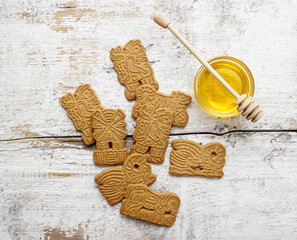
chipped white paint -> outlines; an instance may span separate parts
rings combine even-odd
[[[296,239],[297,205],[296,147],[297,137],[297,83],[296,79],[297,1],[257,0],[248,1],[232,0],[142,1],[130,0],[123,3],[116,0],[102,1],[89,0],[85,1],[34,1],[0,0],[0,7],[0,83],[0,121],[0,239],[192,239]],[[132,135],[136,125],[131,116],[133,103],[124,98],[124,87],[119,83],[109,56],[109,49],[135,38],[142,39],[162,92],[169,93],[173,90],[181,90],[192,95],[193,101],[189,108],[190,121],[185,128],[173,127],[171,133],[184,135],[171,136],[170,140],[181,137],[203,143],[218,141],[226,145],[227,157],[223,179],[213,179],[176,177],[168,175],[170,145],[167,150],[164,164],[151,166],[158,179],[151,187],[158,191],[174,191],[181,197],[182,204],[175,224],[171,228],[157,226],[122,216],[118,213],[120,205],[111,208],[103,198],[92,178],[105,167],[94,166],[92,159],[93,147],[85,147],[78,138],[53,138],[79,135],[59,102],[59,98],[68,92],[73,92],[81,83],[90,83],[98,94],[103,106],[122,109],[126,112],[127,132]],[[255,96],[265,111],[265,116],[256,125],[237,117],[226,119],[219,119],[206,114],[196,103],[193,93],[193,82],[195,74],[200,65],[169,32],[160,28],[151,19],[156,9],[166,12],[176,27],[205,58],[227,55],[241,59],[252,71],[256,84]],[[186,134],[203,132],[224,133],[234,130],[251,130],[251,133],[231,133],[219,137],[212,134]],[[269,130],[280,131],[285,129],[289,132],[261,133],[256,130]],[[133,142],[128,138],[128,149]],[[45,136],[47,139],[31,139]]]
[[[172,128],[173,133],[196,132],[225,132],[236,129],[297,129],[297,121],[296,94],[297,90],[296,45],[297,40],[296,15],[297,5],[296,1],[255,1],[241,1],[237,0],[213,1],[204,0],[196,1],[131,1],[119,4],[117,0],[105,1],[73,1],[68,3],[64,1],[2,1],[1,6],[1,31],[2,39],[0,43],[1,55],[1,83],[0,96],[6,101],[1,101],[0,105],[3,112],[0,117],[2,124],[0,128],[1,139],[10,139],[37,136],[51,136],[78,135],[59,102],[59,98],[69,91],[73,92],[80,83],[90,83],[96,91],[104,107],[118,107],[124,109],[127,115],[127,132],[132,135],[136,123],[131,116],[132,102],[125,101],[124,88],[119,83],[109,56],[109,50],[118,45],[124,45],[129,39],[140,38],[147,49],[148,57],[152,64],[156,78],[159,82],[161,91],[169,93],[173,90],[182,90],[192,95],[193,101],[189,108],[190,120],[186,128]],[[255,125],[238,116],[231,119],[218,119],[204,112],[198,105],[194,98],[193,89],[194,76],[200,65],[171,34],[153,23],[152,17],[156,9],[164,10],[182,33],[204,58],[211,58],[220,55],[228,55],[241,59],[252,70],[256,83],[255,98],[260,102],[265,112],[263,119]]]
[[[297,133],[234,133],[218,137],[213,135],[188,135],[181,138],[195,140],[203,144],[213,141],[218,141],[225,145],[227,150],[226,163],[223,169],[225,174],[222,179],[210,179],[195,177],[178,177],[169,175],[169,154],[171,150],[171,145],[167,148],[165,162],[160,165],[152,165],[152,172],[157,175],[157,181],[150,186],[156,191],[171,191],[177,193],[181,199],[181,205],[175,224],[171,227],[163,227],[122,216],[119,212],[120,204],[111,208],[100,193],[93,179],[95,175],[108,167],[94,166],[92,156],[93,148],[84,146],[79,138],[69,139],[51,139],[25,140],[1,142],[0,148],[1,156],[0,164],[1,168],[0,183],[1,190],[0,205],[0,234],[8,238],[37,239],[52,235],[52,239],[60,239],[54,236],[74,236],[78,235],[78,239],[215,239],[295,239],[297,235],[296,224],[297,219],[296,190],[297,186],[296,171],[297,164],[296,155]],[[133,141],[127,140],[128,148]],[[170,142],[178,137],[170,137]]]

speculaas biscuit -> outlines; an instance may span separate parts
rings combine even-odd
[[[180,205],[180,198],[174,193],[168,192],[164,192],[160,193],[153,190],[147,186],[142,184],[132,184],[127,187],[122,204],[120,209],[120,213],[134,218],[161,225],[170,226],[175,222],[177,213]]]
[[[155,106],[156,109],[161,108],[166,108],[172,111],[173,117],[173,125],[182,127],[186,125],[188,121],[189,117],[187,112],[186,105],[191,104],[191,96],[187,94],[180,91],[173,91],[170,95],[162,93],[157,91],[152,87],[147,85],[143,85],[138,88],[136,92],[136,101],[133,107],[132,113],[132,117],[137,118],[141,109],[143,105],[149,103]]]
[[[172,112],[165,108],[161,108],[157,109],[154,105],[150,104],[144,104],[139,112],[138,117],[136,121],[136,128],[133,136],[135,143],[131,148],[130,152],[132,153],[135,152],[144,154],[149,152],[150,156],[148,161],[154,163],[162,163],[164,160],[164,156],[166,149],[168,145],[168,139],[173,121]]]
[[[99,185],[99,189],[110,205],[112,206],[118,203],[123,199],[126,188],[129,184],[139,183],[143,184],[148,185],[152,184],[156,179],[156,175],[151,172],[151,167],[147,160],[147,155],[144,155],[135,153],[130,155],[125,161],[122,167],[113,167],[105,170],[101,172],[95,176],[94,181]]]
[[[93,133],[91,125],[92,125],[92,114],[97,110],[102,110],[103,108],[95,92],[89,84],[84,84],[79,86],[76,90],[74,94],[70,93],[62,97],[62,105],[67,111],[68,116],[70,117],[73,122],[76,129],[82,132],[82,138],[85,144],[88,145],[94,144],[95,140],[93,137]]]
[[[224,174],[222,169],[225,163],[225,158],[226,152],[225,148],[222,144],[215,142],[209,143],[203,146],[202,146],[195,142],[189,140],[181,139],[177,139],[172,141],[172,147],[173,149],[170,154],[170,162],[169,173],[173,175],[190,176],[216,177],[222,177]]]
[[[122,164],[129,154],[129,150],[125,148],[124,138],[127,136],[127,132],[124,129],[126,125],[125,119],[125,113],[120,109],[104,109],[99,111],[95,111],[92,116],[93,124],[92,122],[93,132],[93,136],[96,141],[96,145],[97,149],[93,152],[94,163],[97,165],[109,165]]]
[[[120,83],[125,86],[125,95],[128,100],[135,100],[135,92],[137,88],[141,85],[149,85],[156,89],[160,88],[159,87],[158,83],[155,79],[152,67],[151,66],[146,55],[145,49],[142,45],[140,40],[131,40],[125,45],[124,49],[120,46],[111,49],[110,53],[110,57],[114,64],[114,68],[117,72]]]

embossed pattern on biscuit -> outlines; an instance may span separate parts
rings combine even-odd
[[[167,192],[160,193],[153,190],[147,186],[142,184],[132,184],[127,187],[122,204],[120,210],[121,214],[129,216],[134,218],[161,225],[170,226],[175,222],[177,213],[180,205],[180,198],[175,193]]]
[[[181,139],[177,139],[172,141],[172,147],[173,149],[170,154],[170,162],[169,173],[173,175],[190,176],[215,177],[222,177],[224,174],[222,169],[225,163],[225,158],[226,152],[225,148],[222,144],[215,142],[211,143],[201,146],[195,142],[189,140]]]
[[[139,87],[136,92],[136,101],[133,107],[132,114],[132,118],[138,118],[141,109],[143,105],[149,103],[155,106],[156,109],[161,108],[165,108],[169,109],[172,113],[173,117],[173,126],[182,126],[180,127],[186,126],[188,121],[189,117],[187,110],[185,106],[191,103],[191,96],[187,94],[180,91],[173,91],[170,95],[159,92],[151,86],[144,85]]]
[[[117,72],[120,83],[125,86],[125,95],[128,100],[135,100],[135,92],[137,88],[141,85],[150,85],[155,89],[159,89],[159,85],[154,76],[153,70],[149,62],[144,48],[142,45],[140,40],[131,40],[125,45],[124,49],[120,46],[111,49],[110,53],[110,57],[114,64],[114,68]]]
[[[130,155],[124,162],[123,167],[113,167],[108,169],[101,172],[95,176],[94,180],[98,185],[99,189],[110,205],[112,206],[118,203],[123,199],[126,188],[129,184],[141,183],[142,184],[149,185],[153,183],[156,179],[156,175],[151,172],[151,167],[147,160],[147,155],[144,155],[135,153]]]
[[[86,145],[90,145],[94,143],[95,139],[93,138],[92,123],[92,115],[94,111],[103,109],[99,100],[95,92],[89,84],[84,84],[79,86],[76,90],[74,94],[69,93],[62,97],[62,105],[66,110],[68,115],[73,122],[76,129],[82,132],[82,139]]]
[[[127,135],[127,133],[124,129],[126,125],[125,119],[125,113],[120,109],[104,109],[99,111],[95,111],[92,116],[93,124],[92,122],[93,132],[93,136],[96,141],[96,145],[97,149],[95,150],[93,156],[95,165],[109,165],[122,164],[129,154],[129,150],[125,148],[124,143],[124,139]]]
[[[154,105],[150,104],[144,104],[139,113],[139,115],[136,121],[136,128],[133,136],[135,143],[131,148],[130,152],[132,153],[135,152],[144,154],[149,153],[151,157],[147,161],[154,163],[162,163],[164,160],[164,156],[166,149],[168,145],[168,137],[170,133],[171,128],[173,119],[172,116],[172,112],[168,109],[164,108],[156,109]]]

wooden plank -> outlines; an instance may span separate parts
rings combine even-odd
[[[120,204],[110,207],[102,196],[93,180],[94,176],[107,167],[95,166],[92,159],[93,147],[85,147],[80,138],[60,139],[62,138],[10,141],[0,141],[0,239],[72,239],[236,239],[296,239],[297,206],[296,201],[297,197],[296,156],[297,133],[234,133],[221,136],[209,134],[174,136],[169,140],[180,138],[189,139],[204,144],[214,141],[224,144],[227,150],[226,163],[223,169],[225,174],[222,179],[210,179],[198,177],[176,177],[168,174],[171,145],[167,148],[165,162],[160,165],[152,165],[152,172],[157,175],[157,180],[151,187],[157,191],[173,191],[181,197],[181,205],[175,224],[171,227],[162,227],[126,217],[119,213]],[[128,149],[133,143],[128,138],[127,143]]]
[[[151,1],[145,0],[140,2],[135,0],[120,4],[116,0],[104,1],[49,1],[1,1],[0,29],[2,38],[0,42],[1,84],[0,118],[2,123],[0,127],[0,140],[44,136],[78,136],[72,124],[58,100],[67,92],[73,92],[77,86],[83,83],[90,83],[97,92],[102,103],[107,108],[121,108],[126,112],[127,130],[131,136],[135,127],[135,121],[131,117],[133,102],[128,102],[124,96],[124,87],[119,84],[109,56],[109,50],[118,45],[123,45],[130,39],[138,38],[142,40],[160,86],[160,91],[169,93],[173,90],[180,90],[192,95],[194,101],[189,107],[190,123],[184,128],[173,127],[172,133],[212,132],[221,133],[238,129],[297,129],[297,121],[296,94],[297,90],[296,47],[297,34],[296,23],[297,17],[296,13],[297,5],[296,1],[284,0],[281,5],[276,0],[256,1],[244,1],[232,0],[224,2],[208,1],[184,1],[172,0],[168,2]],[[249,66],[256,80],[256,98],[262,105],[266,115],[259,123],[255,124],[245,121],[240,116],[229,119],[218,119],[207,114],[198,105],[194,98],[193,87],[194,76],[200,65],[169,32],[162,29],[152,21],[152,15],[157,9],[165,10],[176,26],[182,33],[205,58],[211,58],[220,55],[229,55],[239,58]]]

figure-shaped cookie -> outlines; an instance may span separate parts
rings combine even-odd
[[[176,217],[180,204],[180,198],[175,193],[167,192],[160,193],[153,190],[147,186],[142,184],[132,184],[127,187],[122,204],[120,210],[121,214],[122,214],[138,219],[143,220],[157,224],[161,225],[170,226],[175,222]]]
[[[181,139],[177,139],[172,141],[172,147],[173,149],[170,154],[170,162],[169,173],[173,175],[192,176],[215,177],[222,177],[224,174],[222,168],[225,163],[225,158],[226,152],[225,148],[222,144],[215,142],[211,143],[201,146],[193,141]]]
[[[93,136],[96,141],[96,145],[97,149],[95,150],[93,156],[95,165],[107,165],[122,164],[129,154],[129,150],[125,148],[124,143],[124,139],[127,135],[127,133],[124,129],[126,125],[125,119],[125,114],[122,110],[118,109],[104,109],[99,111],[95,111],[92,116],[93,124],[92,122],[93,132]]]
[[[156,175],[151,172],[151,167],[147,160],[147,155],[144,155],[135,153],[130,155],[125,161],[122,167],[113,167],[103,171],[95,176],[95,182],[99,185],[99,189],[110,205],[112,206],[118,203],[123,199],[126,188],[129,184],[141,183],[142,184],[149,185],[153,183],[156,179]]]
[[[136,92],[136,102],[133,107],[132,117],[138,118],[140,110],[144,104],[150,103],[156,107],[156,109],[161,108],[167,108],[172,111],[173,117],[173,125],[182,127],[186,125],[188,121],[189,117],[187,112],[186,105],[191,104],[191,96],[180,91],[174,91],[169,95],[156,91],[153,87],[145,85],[139,87]]]
[[[162,163],[164,160],[164,156],[166,149],[168,145],[168,136],[169,136],[173,120],[171,111],[165,108],[161,108],[156,110],[155,106],[151,104],[145,104],[141,109],[138,117],[136,121],[136,128],[133,137],[135,141],[135,145],[132,146],[130,151],[131,153],[135,152],[144,154],[149,152],[150,157],[147,161],[154,163]]]
[[[158,89],[159,87],[158,83],[155,79],[154,75],[153,70],[147,58],[145,50],[142,45],[140,40],[131,40],[125,45],[124,49],[120,46],[111,49],[110,54],[111,59],[114,63],[114,68],[117,72],[120,83],[125,86],[125,95],[128,100],[135,100],[135,92],[137,88],[141,85],[151,85],[154,89]]]
[[[73,122],[76,129],[82,132],[82,138],[85,144],[88,145],[94,144],[95,140],[93,137],[93,133],[91,125],[92,125],[92,115],[94,111],[103,109],[99,100],[95,92],[89,84],[79,85],[74,94],[70,93],[62,97],[62,105],[67,111],[68,116],[70,117]]]

